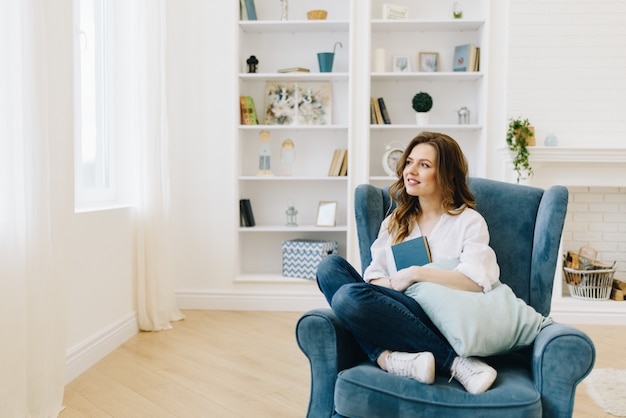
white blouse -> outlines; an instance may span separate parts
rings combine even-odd
[[[459,264],[453,269],[462,273],[482,287],[485,293],[492,289],[492,285],[498,281],[500,272],[495,253],[489,245],[489,234],[486,222],[480,214],[473,209],[467,208],[461,214],[454,216],[444,213],[427,238],[433,263],[444,263],[451,260],[459,259]],[[392,238],[389,234],[387,228],[389,221],[389,217],[383,221],[377,238],[371,246],[372,262],[364,272],[364,280],[368,282],[376,278],[389,277],[397,272],[393,255],[391,250]],[[416,238],[422,235],[418,225],[416,225],[407,240]]]

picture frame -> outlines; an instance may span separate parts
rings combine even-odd
[[[439,52],[419,52],[419,72],[439,72]]]
[[[336,226],[336,218],[338,203],[337,201],[319,201],[318,206],[316,221],[316,226],[332,227]]]
[[[397,56],[393,56],[393,72],[409,72],[411,71],[410,60],[409,56],[401,55]]]

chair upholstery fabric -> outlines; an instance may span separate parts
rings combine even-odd
[[[562,324],[555,323],[544,328],[530,348],[486,359],[498,370],[498,376],[491,389],[479,396],[467,393],[457,381],[448,382],[448,376],[437,376],[434,385],[425,385],[413,380],[392,375],[381,370],[366,357],[352,336],[329,309],[316,309],[303,314],[296,327],[297,343],[310,361],[312,381],[308,417],[460,417],[572,417],[575,388],[591,370],[595,360],[595,349],[591,340],[581,330]],[[554,275],[567,205],[568,191],[563,186],[554,186],[546,190],[532,187],[472,177],[469,184],[476,199],[477,208],[488,224],[492,247],[496,253],[501,270],[501,281],[509,285],[517,295],[544,315],[549,315]],[[361,184],[355,191],[355,210],[362,271],[371,263],[370,246],[376,237],[383,219],[394,209],[387,189]]]

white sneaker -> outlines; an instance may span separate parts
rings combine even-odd
[[[386,366],[389,373],[399,376],[411,378],[425,384],[433,384],[435,377],[435,363],[433,354],[429,352],[414,353],[398,352],[392,352],[386,356]]]
[[[470,357],[456,357],[451,368],[451,379],[455,378],[458,382],[462,384],[467,391],[473,394],[483,393],[489,389],[497,377],[497,371],[490,366],[476,358]]]

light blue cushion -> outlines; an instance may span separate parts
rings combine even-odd
[[[433,283],[421,282],[410,286],[405,293],[418,301],[426,313],[460,356],[489,356],[531,345],[542,328],[553,321],[544,317],[515,295],[511,288],[505,284],[497,283],[490,292],[484,293],[457,290]],[[445,264],[431,267],[447,269],[452,266]]]

